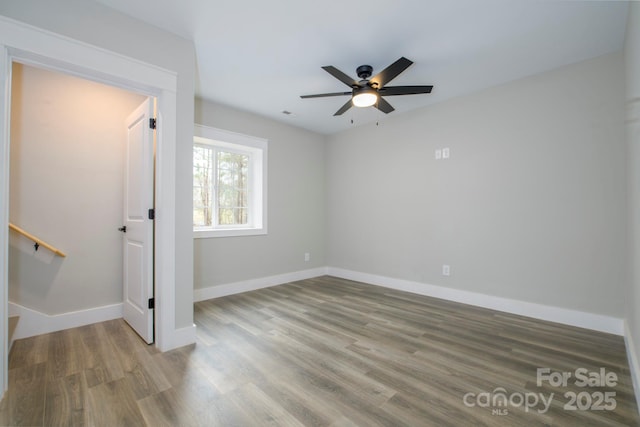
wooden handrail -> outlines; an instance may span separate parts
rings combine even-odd
[[[66,257],[66,254],[60,250],[29,233],[17,226],[9,222],[9,228],[26,237],[33,241],[36,245],[36,251],[39,246],[44,247],[60,257]]]

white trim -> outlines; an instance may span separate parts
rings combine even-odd
[[[170,348],[177,348],[185,346],[190,345],[196,342],[196,326],[194,323],[190,326],[174,330],[167,344]]]
[[[307,279],[322,276],[327,274],[327,269],[323,267],[260,278],[197,289],[194,290],[194,302],[206,300],[255,290],[279,285],[295,281]]]
[[[154,225],[155,267],[155,333],[156,347],[164,352],[176,348],[171,343],[175,341],[175,336],[178,332],[175,325],[175,297],[176,285],[175,281],[176,239],[176,178],[177,110],[177,95],[175,91],[163,91],[161,96],[157,98],[157,130],[155,215]]]
[[[266,227],[258,228],[208,228],[198,228],[194,227],[193,232],[193,238],[200,239],[230,237],[256,236],[268,234]]]
[[[50,315],[10,302],[9,303],[9,316],[20,316],[14,334],[14,340],[72,328],[100,322],[115,319],[122,318],[123,314],[123,303],[89,309],[55,315]]]
[[[479,293],[449,288],[359,272],[332,267],[328,267],[327,274],[346,279],[353,280],[417,294],[434,297],[495,310],[573,326],[619,335],[624,335],[623,319],[569,309],[487,295]]]
[[[633,338],[627,322],[625,320],[624,329],[624,336],[625,344],[632,382],[635,396],[638,408],[640,408],[640,362],[636,353]]]
[[[0,311],[0,322],[1,326],[0,333],[0,399],[3,398],[8,387],[8,358],[9,354],[8,341],[8,249],[9,242],[8,237],[9,208],[8,204],[9,198],[9,179],[10,173],[9,169],[10,157],[9,151],[10,145],[4,141],[9,141],[10,105],[10,96],[11,66],[8,49],[5,45],[0,44]]]
[[[0,38],[5,46],[23,51],[21,55],[20,62],[32,65],[43,66],[48,69],[78,76],[110,85],[117,85],[122,88],[141,91],[146,93],[150,88],[159,88],[177,91],[177,73],[133,58],[62,35],[15,20],[4,16],[0,16]]]
[[[331,267],[321,267],[312,269],[208,287],[194,290],[194,302],[226,296],[274,286],[295,281],[328,275],[393,289],[447,300],[552,322],[589,329],[622,336],[625,332],[623,319],[580,311],[488,295],[474,292],[448,288],[416,282]]]
[[[239,133],[208,126],[198,124],[194,124],[194,140],[198,139],[203,140],[212,140],[223,144],[221,145],[229,144],[242,145],[263,150],[267,150],[268,141],[267,139]]]

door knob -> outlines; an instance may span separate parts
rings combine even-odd
[[[123,227],[119,227],[118,230],[119,231],[124,232],[122,233],[126,233],[127,227],[125,226],[121,226]]]

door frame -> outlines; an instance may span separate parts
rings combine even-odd
[[[10,136],[11,76],[12,62],[18,62],[52,70],[140,93],[157,99],[157,115],[156,184],[155,203],[156,213],[154,258],[159,261],[154,265],[155,285],[155,311],[156,347],[163,351],[176,347],[175,310],[175,209],[176,185],[177,73],[129,57],[0,16],[0,121],[0,208],[0,359],[0,399],[8,387],[8,346],[6,340],[8,329],[8,248]]]

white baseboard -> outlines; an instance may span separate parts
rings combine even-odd
[[[640,408],[640,362],[636,353],[633,338],[627,322],[625,322],[624,327],[625,332],[624,335],[625,344],[632,382],[638,408]]]
[[[113,319],[122,318],[123,314],[123,305],[122,303],[73,312],[65,313],[57,315],[49,315],[27,308],[15,303],[9,302],[9,316],[20,316],[14,335],[14,339],[19,339],[33,336],[67,329]]]
[[[321,267],[307,270],[198,289],[194,289],[194,302],[226,296],[325,275],[329,275],[413,293],[467,304],[534,318],[623,336],[625,332],[623,319],[575,310],[505,298],[468,291],[448,288],[416,282],[359,272],[333,267]]]
[[[194,289],[194,302],[217,298],[259,289],[275,286],[295,281],[317,277],[327,274],[327,270],[325,267],[317,268],[278,275],[226,284],[204,288]]]
[[[624,336],[637,395],[640,399],[640,365],[628,328],[622,319],[574,310],[521,301],[466,291],[332,267],[321,267],[312,269],[204,288],[194,290],[194,302],[260,289],[300,280],[329,275],[413,293],[540,319]],[[19,339],[123,317],[123,303],[56,315],[49,315],[9,302],[9,316],[21,316],[14,334],[15,339]],[[175,330],[163,351],[191,344],[196,341],[196,325]]]
[[[177,329],[169,336],[167,341],[163,343],[162,347],[159,347],[160,351],[165,352],[177,348],[193,344],[196,342],[196,325],[194,324],[187,327]]]
[[[14,340],[58,331],[114,319],[123,318],[123,303],[56,315],[48,315],[9,301],[9,316],[20,316],[14,334]],[[161,351],[165,351],[195,343],[196,339],[196,324],[188,327],[177,329],[173,332],[165,346]]]
[[[331,267],[327,267],[327,274],[346,279],[368,283],[389,288],[443,299],[538,319],[619,335],[624,335],[624,323],[623,319],[580,311],[493,296],[462,290],[448,288],[416,282],[386,277]]]

